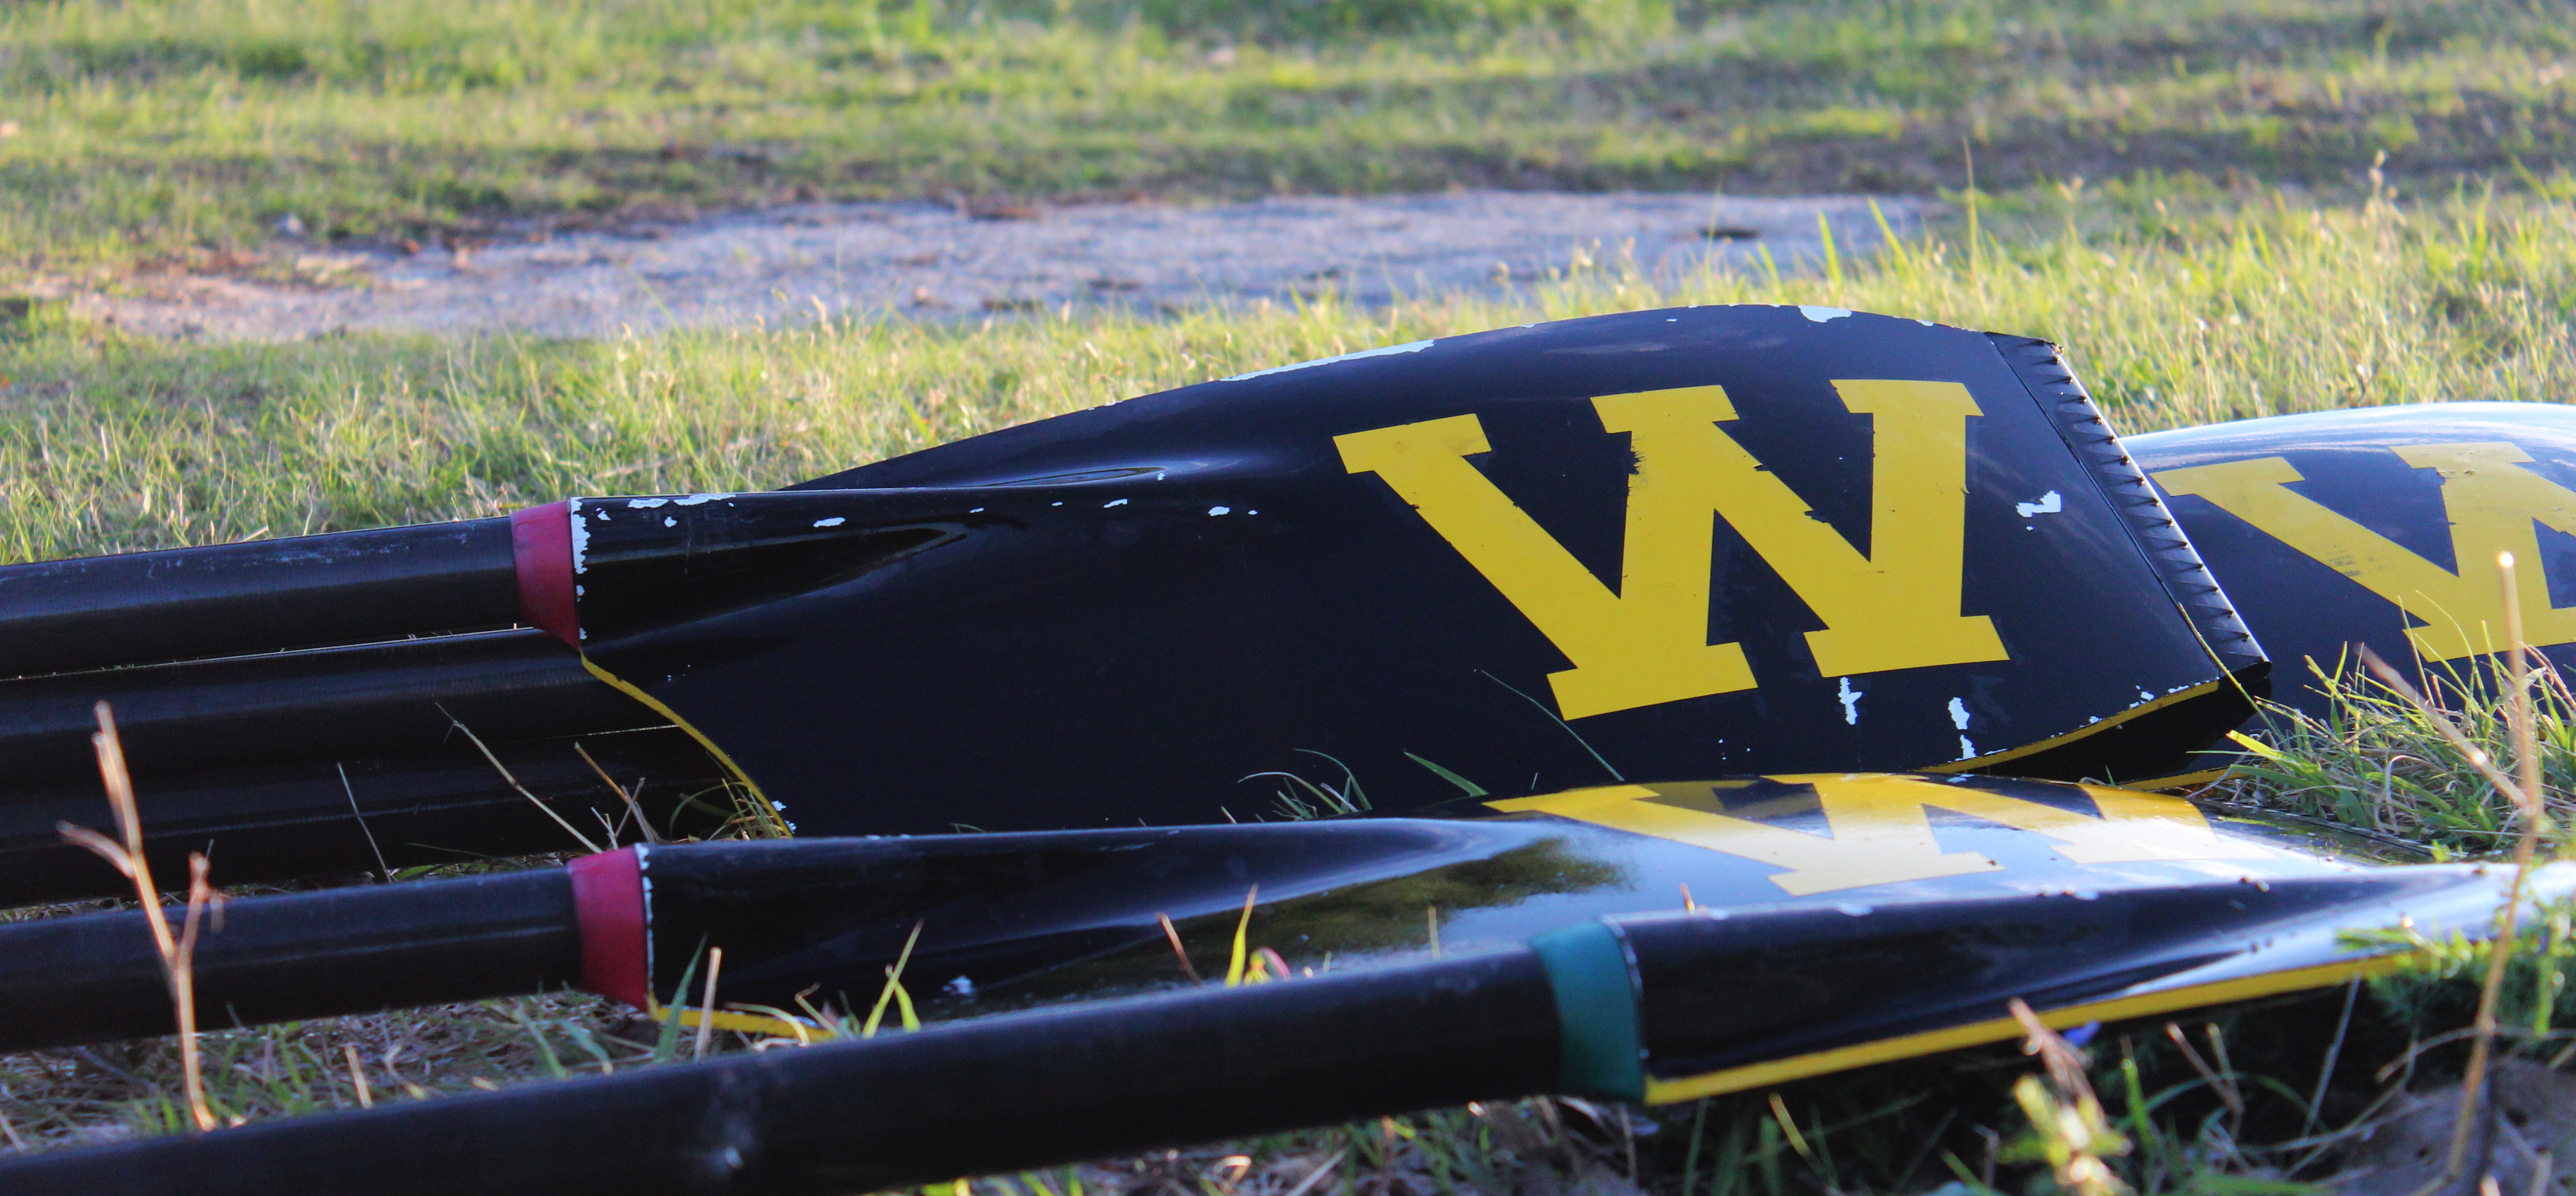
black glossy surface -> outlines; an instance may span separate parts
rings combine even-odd
[[[2399,869],[2352,876],[2321,876],[2248,883],[2211,883],[2048,897],[1815,908],[1740,919],[1681,915],[1629,920],[1620,924],[1637,962],[1641,1025],[1650,1076],[1681,1077],[2009,1016],[2008,1002],[2017,996],[2040,1010],[2078,1004],[2260,948],[2263,939],[2298,921],[2326,914],[2365,920],[2408,895],[2456,883],[2451,877]]]
[[[1222,822],[1265,799],[1242,778],[1274,769],[1340,782],[1321,752],[1352,767],[1379,812],[1416,812],[1459,793],[1416,756],[1506,797],[1610,779],[1596,752],[1631,781],[1761,772],[1926,768],[2079,733],[2079,744],[1996,766],[2005,772],[2142,779],[2167,773],[2245,713],[2234,688],[2167,707],[2114,732],[2096,724],[2223,676],[2212,646],[2250,679],[2264,666],[2046,346],[1895,319],[1778,307],[1645,312],[1510,329],[1185,388],[956,442],[767,495],[578,500],[576,541],[600,572],[582,575],[587,653],[668,704],[728,750],[806,835]],[[1962,384],[1983,414],[1967,419],[1963,573],[1948,613],[1991,618],[2008,659],[1823,675],[1805,637],[1826,623],[1725,518],[1696,523],[1715,545],[1706,641],[1743,645],[1755,687],[1582,715],[1560,727],[1549,678],[1574,662],[1382,477],[1346,467],[1336,436],[1472,415],[1493,450],[1469,461],[1605,591],[1621,586],[1634,436],[1606,431],[1593,396],[1721,383],[1740,417],[1720,427],[1857,552],[1872,544],[1875,417],[1846,411],[1835,380],[1916,379]],[[650,589],[620,593],[628,556],[723,538],[722,529],[752,529],[776,545],[804,535],[820,587],[749,604],[737,577],[673,608],[722,612],[656,624]]]
[[[0,567],[0,677],[266,651],[510,625],[516,620],[517,592],[508,519],[491,518],[168,551],[58,560]]]
[[[452,724],[460,720],[486,743],[667,725],[668,720],[588,674],[577,655],[542,631],[517,630],[0,681],[0,759],[8,760],[10,789],[66,780],[97,779],[95,703],[111,702],[130,770],[140,777],[183,777],[228,765],[416,751],[464,741]]]
[[[967,1017],[1051,1002],[1188,985],[1159,919],[1169,916],[1201,977],[1225,973],[1239,924],[1251,949],[1273,949],[1293,971],[1428,958],[1434,921],[1444,950],[1502,945],[1591,919],[1679,909],[1687,900],[1708,908],[1824,908],[2071,892],[2129,892],[2243,876],[2267,883],[2348,872],[2345,841],[2217,817],[2205,850],[2138,850],[2124,858],[2077,862],[2066,840],[1939,808],[1895,811],[1920,818],[1932,841],[1907,850],[1900,822],[1831,829],[1811,786],[1792,780],[1666,786],[1600,816],[1662,827],[1661,835],[1533,812],[1475,820],[1376,819],[1228,826],[695,845],[647,849],[655,991],[667,1002],[705,945],[725,949],[719,1000],[794,1010],[797,998],[866,1012],[918,923],[904,982],[927,1018]],[[2096,803],[2080,789],[2034,782],[1980,779],[1947,788],[2028,804],[1998,811],[2033,822],[2052,811],[2094,819]],[[1814,837],[1812,864],[1834,874],[1804,893],[1782,864],[1760,858],[1763,830]],[[1923,851],[1993,867],[1918,876]],[[1241,911],[1257,884],[1257,904],[1247,924]]]
[[[872,1191],[1385,1113],[1544,1092],[1556,1084],[1557,1034],[1553,1001],[1535,956],[1518,949],[1413,968],[1083,1005],[854,1043],[781,1050],[484,1094],[263,1122],[236,1130],[0,1160],[0,1187],[18,1196],[323,1192],[527,1194],[834,1194]]]
[[[218,885],[277,882],[580,848],[561,826],[508,784],[471,744],[454,742],[430,751],[212,768],[180,778],[150,775],[138,781],[148,857],[160,878],[185,878],[190,851],[209,851]],[[607,824],[625,825],[629,811],[572,747],[577,742],[621,785],[633,790],[658,829],[674,837],[707,834],[727,816],[723,769],[681,730],[659,729],[490,745],[521,787],[599,842]],[[10,789],[0,803],[0,905],[131,894],[130,882],[91,852],[64,842],[56,828],[63,821],[114,833],[113,814],[95,777]],[[692,794],[707,794],[714,810],[687,803]]]
[[[215,1028],[537,992],[578,983],[581,959],[570,881],[560,868],[397,885],[370,885],[231,902],[218,930],[205,928],[192,957],[199,1025]],[[144,912],[50,918],[0,927],[7,966],[0,969],[0,1049],[15,1050],[175,1032],[173,1002]],[[169,912],[175,929],[183,911]]]
[[[2284,489],[2360,526],[2361,533],[2334,536],[2339,548],[2387,551],[2414,559],[2422,568],[2479,581],[2494,575],[2493,559],[2458,560],[2455,519],[2475,536],[2528,540],[2519,568],[2543,571],[2549,608],[2576,608],[2576,485],[2576,409],[2554,404],[2458,403],[2358,409],[2257,419],[2125,438],[2131,454],[2151,475],[2235,463],[2277,461],[2300,477]],[[2245,620],[2276,660],[2275,698],[2311,715],[2324,716],[2329,705],[2312,668],[2358,668],[2350,645],[2367,644],[2389,661],[2411,668],[2416,655],[2405,629],[2431,623],[2408,615],[2387,592],[2409,592],[2380,577],[2373,586],[2348,574],[2357,567],[2347,553],[2303,551],[2203,495],[2168,495],[2168,502]],[[2399,449],[2481,443],[2511,445],[2531,460],[2504,467],[2529,474],[2540,502],[2484,513],[2447,493],[2440,470],[2410,466]],[[2548,620],[2536,602],[2525,611],[2531,640],[2563,669],[2576,665],[2576,627]],[[2429,594],[2432,604],[2468,625],[2489,621],[2494,644],[2503,645],[2500,602],[2449,602],[2449,594]],[[2433,664],[2431,674],[2479,669],[2475,657]]]
[[[2351,872],[2333,858],[2340,843],[2231,819],[2209,823],[2179,799],[2102,793],[2024,780],[1830,778],[1830,796],[1816,781],[1752,779],[1552,795],[1558,814],[1527,812],[1477,819],[1369,819],[1206,827],[694,844],[636,848],[645,883],[653,991],[664,1004],[701,1003],[703,991],[683,984],[709,946],[725,950],[717,1000],[736,1007],[869,1009],[909,943],[903,979],[924,1016],[944,1021],[1057,1002],[1194,986],[1162,925],[1168,917],[1202,980],[1227,974],[1240,927],[1247,947],[1300,976],[1508,945],[1578,923],[1697,905],[1746,913],[1929,902],[1950,910],[1977,899],[2048,893],[2125,894],[2205,884],[2215,875],[2267,886]],[[342,898],[243,898],[206,948],[227,975],[274,957],[287,971],[243,1017],[300,1018],[357,1007],[321,962],[344,953],[354,967],[409,935],[465,964],[473,925],[491,925],[498,909],[451,910],[453,889],[402,885],[341,891]],[[131,939],[118,961],[136,985],[157,976],[133,931],[84,931],[76,918],[0,929],[0,958],[28,961],[20,992],[40,993],[52,960],[99,933]],[[1838,950],[1788,916],[1778,933],[1743,931],[1775,946],[1814,939],[1790,965],[1836,975]],[[2057,918],[2061,902],[1986,905],[1996,923]],[[2129,948],[2155,945],[2165,929],[2125,927],[2086,940]],[[2086,949],[2055,961],[2100,980],[2099,954]],[[1894,966],[1862,943],[1849,953],[1856,969]],[[64,1022],[29,1021],[23,1033],[73,1034],[67,1005]],[[1778,852],[1784,834],[1807,849],[1789,868]],[[513,951],[503,927],[494,950],[505,966]],[[397,993],[360,976],[357,993]],[[1947,951],[1928,935],[1900,946]],[[270,914],[277,904],[332,916]],[[2116,903],[2073,906],[2091,916]],[[2127,821],[2103,820],[2105,801]]]

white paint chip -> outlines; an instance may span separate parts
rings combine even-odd
[[[2030,518],[2037,515],[2059,513],[2064,509],[2061,493],[2051,490],[2035,502],[2017,503],[2015,508],[2018,515],[2024,518]]]
[[[1382,356],[1418,352],[1433,346],[1436,341],[1428,339],[1409,343],[1359,351],[1328,358],[1268,368],[1228,377],[1223,381],[1241,381],[1320,366]]]
[[[676,527],[676,519],[673,517],[665,517],[664,521],[664,527],[669,528]]]
[[[1810,321],[1822,323],[1836,319],[1848,317],[1853,314],[1849,309],[1845,309],[1808,305],[1800,305],[1800,312]]]
[[[684,506],[700,505],[708,502],[733,498],[735,494],[729,493],[717,493],[695,494],[671,500],[675,505]]]
[[[1122,498],[1104,504],[1104,509],[1113,508],[1119,506],[1126,505],[1130,500]]]
[[[1838,699],[1843,707],[1847,725],[1857,725],[1858,717],[1858,704],[1863,694],[1853,688],[1847,676],[1839,679]]]
[[[1971,715],[1965,706],[1962,698],[1954,697],[1948,702],[1947,709],[1956,729],[1964,731],[1968,728]]]
[[[641,498],[627,500],[627,506],[631,509],[649,509],[666,505],[670,500],[666,498]]]
[[[1225,506],[1213,506],[1208,511],[1209,516],[1221,516],[1229,514],[1231,509]]]
[[[573,572],[578,575],[586,570],[586,554],[588,533],[580,499],[571,499],[567,505]]]
[[[840,526],[846,522],[846,517],[831,517],[815,521],[812,526],[816,528],[826,528]]]

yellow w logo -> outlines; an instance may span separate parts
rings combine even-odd
[[[1476,416],[1466,415],[1344,435],[1335,440],[1350,473],[1376,472],[1575,664],[1549,677],[1559,707],[1569,719],[1755,687],[1740,645],[1708,643],[1714,520],[1723,517],[1827,625],[1805,637],[1824,676],[2009,658],[1987,617],[1960,615],[1963,562],[1966,419],[1980,412],[1963,385],[1920,381],[1836,381],[1847,410],[1874,416],[1874,487],[1869,553],[1865,555],[1810,511],[1808,504],[1714,424],[1739,418],[1721,387],[1705,386],[1596,397],[1592,402],[1607,431],[1628,433],[1637,465],[1629,481],[1620,586],[1609,589],[1464,458],[1491,450]]]
[[[2457,572],[2442,568],[2341,514],[2287,488],[2303,478],[2284,458],[2271,457],[2167,471],[2154,475],[2170,494],[2198,496],[2343,574],[2425,624],[2408,632],[2418,651],[2431,660],[2447,660],[2498,651],[2504,647],[2503,586],[2494,562],[2501,551],[2512,551],[2521,564],[2516,583],[2529,643],[2545,645],[2576,641],[2576,608],[2552,609],[2533,523],[2576,534],[2576,494],[2518,466],[2533,459],[2509,442],[2476,442],[2401,446],[2393,450],[2409,467],[2439,470]]]

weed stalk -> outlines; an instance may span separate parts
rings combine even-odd
[[[134,882],[171,993],[181,1050],[184,1091],[194,1125],[201,1131],[217,1129],[217,1121],[206,1098],[198,1040],[193,981],[193,952],[209,908],[220,918],[220,901],[208,882],[209,863],[204,853],[191,853],[188,896],[182,931],[174,937],[149,870],[132,784],[109,702],[99,701],[93,709],[100,729],[92,737],[103,781],[123,843],[64,821],[56,827],[63,838],[100,856]]]

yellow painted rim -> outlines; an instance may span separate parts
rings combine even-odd
[[[2024,1033],[2018,1022],[2005,1017],[1675,1079],[1647,1078],[1645,1101],[1650,1104],[1665,1104],[1746,1090],[1865,1066],[2013,1039]],[[2060,1008],[2038,1013],[2041,1022],[2055,1028],[2126,1019],[2326,987],[2356,978],[2382,974],[2405,965],[2412,956],[2403,953],[2308,967]]]
[[[792,837],[793,832],[776,806],[740,766],[713,740],[665,704],[648,693],[611,673],[584,655],[581,659],[586,670],[599,679],[641,703],[666,718],[693,738],[750,792],[781,834]]]
[[[2215,692],[2222,683],[2229,681],[2233,677],[2222,677],[2133,707],[2077,730],[2000,752],[1945,764],[1925,767],[1916,771],[1931,773],[1954,773],[1974,771],[2025,757],[2077,741],[2167,706]]]

